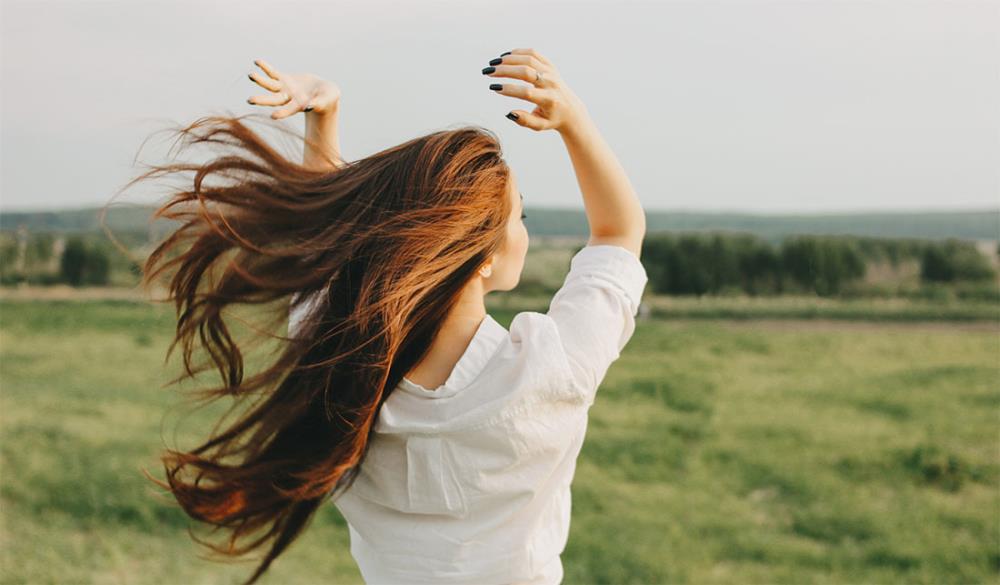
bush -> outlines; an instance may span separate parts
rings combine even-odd
[[[957,299],[977,301],[996,302],[1000,303],[1000,287],[995,282],[991,283],[984,283],[967,282],[963,283],[958,283],[954,288]]]
[[[959,491],[972,474],[969,464],[957,454],[945,452],[942,448],[934,444],[922,444],[916,446],[905,456],[904,463],[918,479],[923,483],[937,486],[947,491],[954,492]]]
[[[843,285],[840,294],[840,298],[851,299],[870,298],[889,299],[901,295],[900,287],[894,284],[853,282]]]
[[[102,246],[94,245],[88,246],[80,236],[74,236],[67,239],[66,245],[60,264],[60,280],[73,286],[79,286],[86,284],[102,285],[109,283],[110,269],[110,258],[108,252]]]
[[[60,275],[63,282],[75,286],[81,285],[83,281],[84,266],[87,252],[85,244],[82,238],[78,237],[71,237],[67,239],[60,264]]]
[[[994,278],[996,274],[985,255],[980,252],[972,243],[949,238],[945,242],[928,244],[921,257],[921,279],[927,282],[950,282],[965,281],[980,282]]]
[[[26,277],[22,274],[18,272],[14,272],[6,273],[7,272],[0,274],[0,284],[5,285],[16,285],[26,281]]]
[[[955,299],[955,292],[952,287],[943,285],[939,283],[925,283],[916,290],[914,294],[909,297],[914,299],[941,302],[953,302]]]
[[[99,285],[106,285],[109,283],[110,271],[110,257],[108,252],[104,247],[98,246],[94,246],[88,249],[88,253],[84,268],[83,280],[86,284]]]

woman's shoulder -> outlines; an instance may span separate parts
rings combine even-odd
[[[512,340],[516,341],[520,341],[525,338],[536,337],[540,335],[551,334],[551,320],[546,314],[533,311],[523,311],[518,313],[512,318],[509,329]]]
[[[516,314],[511,321],[509,328],[509,335],[511,343],[521,346],[527,351],[549,353],[553,352],[560,353],[562,348],[559,342],[560,331],[554,321],[548,314],[532,311],[524,311]]]
[[[576,400],[575,396],[569,395],[572,378],[570,367],[564,345],[560,336],[560,331],[553,319],[548,314],[532,311],[526,311],[515,314],[510,324],[509,331],[511,350],[516,356],[516,360],[526,369],[530,369],[533,375],[527,376],[548,389],[551,397],[560,400]]]

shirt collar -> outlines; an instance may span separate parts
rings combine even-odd
[[[480,374],[486,364],[498,349],[501,341],[507,337],[508,331],[488,313],[481,322],[468,346],[454,367],[446,382],[436,390],[430,390],[411,382],[404,377],[400,383],[399,390],[411,394],[428,398],[443,398],[454,394],[466,387]]]

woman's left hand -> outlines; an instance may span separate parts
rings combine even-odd
[[[273,93],[255,96],[247,99],[249,104],[268,106],[286,106],[271,113],[271,119],[281,119],[292,115],[300,111],[322,114],[335,113],[339,106],[341,92],[338,86],[313,74],[307,73],[282,73],[266,62],[258,58],[255,62],[268,76],[262,76],[255,72],[249,74],[250,79]]]

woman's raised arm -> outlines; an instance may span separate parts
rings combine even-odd
[[[303,158],[304,166],[320,170],[342,167],[344,163],[341,158],[338,129],[341,92],[337,85],[310,73],[283,73],[264,61],[259,59],[254,62],[266,73],[267,78],[250,72],[249,78],[273,93],[247,98],[250,104],[284,107],[271,113],[272,119],[281,119],[302,111],[305,116],[305,142]]]
[[[339,122],[339,100],[330,111],[318,111],[314,109],[305,113],[306,142],[304,148],[304,165],[313,168],[328,168],[331,164],[338,169],[344,164],[340,156],[340,149],[338,128]]]
[[[518,124],[537,131],[554,129],[562,136],[573,165],[583,197],[591,234],[589,245],[608,244],[621,246],[631,251],[638,257],[646,229],[645,214],[624,170],[592,120],[584,104],[568,86],[551,61],[533,49],[512,49],[491,62],[481,73],[493,77],[508,77],[524,81],[529,84],[494,84],[489,87],[501,94],[526,100],[536,106],[533,111],[513,110],[508,116]]]
[[[554,325],[566,356],[572,383],[587,406],[593,403],[599,386],[611,364],[616,360],[635,331],[635,319],[648,276],[638,257],[646,229],[644,212],[624,170],[596,127],[583,103],[568,87],[550,61],[532,49],[516,49],[493,60],[482,72],[486,76],[517,78],[529,84],[493,84],[490,89],[534,103],[534,111],[514,110],[507,116],[520,125],[537,131],[554,129],[562,136],[573,164],[583,197],[590,230],[589,243],[574,255],[565,281],[552,298],[547,314]]]
[[[272,119],[281,119],[302,111],[305,117],[305,139],[303,165],[318,170],[338,168],[345,164],[341,158],[338,129],[341,91],[336,85],[309,73],[294,74],[281,72],[265,61],[258,59],[254,62],[266,73],[267,77],[261,76],[254,71],[247,76],[272,93],[248,98],[250,104],[268,106],[285,106],[270,113]],[[297,307],[292,306],[300,293],[295,293],[291,296],[288,323],[288,334],[292,336],[300,323],[316,298],[308,299]]]

